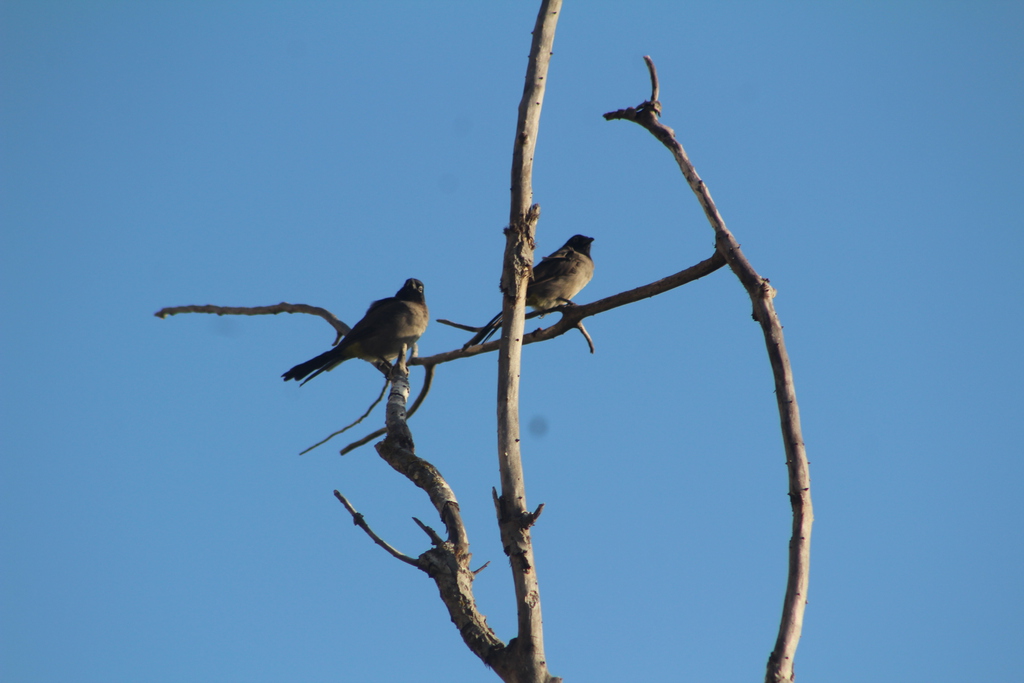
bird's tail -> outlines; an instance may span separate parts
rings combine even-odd
[[[328,351],[312,359],[295,366],[282,375],[284,381],[293,380],[305,380],[301,382],[303,384],[333,366],[330,362],[336,354],[336,348]]]
[[[462,347],[465,349],[471,346],[484,343],[489,339],[500,326],[502,322],[502,315],[500,312],[470,340]]]

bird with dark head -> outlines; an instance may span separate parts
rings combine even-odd
[[[566,304],[591,281],[594,271],[594,263],[590,255],[591,244],[594,238],[577,234],[573,236],[558,250],[546,257],[533,268],[531,280],[527,287],[526,304],[537,311],[545,311]],[[502,324],[502,315],[500,312],[468,342],[463,347],[464,349],[487,341]]]
[[[403,346],[411,348],[425,331],[430,316],[425,302],[423,282],[409,278],[395,296],[373,302],[362,319],[358,321],[335,347],[324,353],[291,369],[281,376],[286,380],[303,380],[302,385],[322,372],[329,371],[349,359],[358,358],[372,362],[382,361],[391,362],[397,358]]]

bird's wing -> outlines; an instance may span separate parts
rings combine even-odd
[[[401,303],[396,297],[388,297],[383,299],[372,302],[364,315],[352,328],[339,345],[354,343],[377,331],[380,322],[387,319],[397,303]]]
[[[563,248],[549,256],[543,258],[541,262],[534,267],[531,284],[542,283],[565,275],[574,273],[579,267],[582,261],[581,255],[570,248]]]

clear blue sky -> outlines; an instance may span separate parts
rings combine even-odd
[[[433,316],[480,324],[496,311],[515,117],[536,8],[533,3],[7,2],[0,4],[0,262],[4,316],[0,328],[0,680],[16,682],[225,681],[497,681],[464,647],[427,577],[387,556],[357,529],[330,492],[339,487],[382,535],[410,555],[429,547],[410,517],[436,521],[425,497],[366,448],[340,459],[341,438],[302,458],[297,453],[361,413],[380,387],[376,370],[354,361],[302,387],[280,381],[282,371],[328,348],[333,332],[313,316],[153,318],[159,307],[184,304],[263,305],[286,301],[325,306],[350,323],[409,277],[423,279]],[[675,129],[754,266],[774,284],[794,366],[812,472],[815,514],[810,601],[795,670],[801,682],[1019,681],[1024,642],[1022,319],[1024,248],[1024,6],[1018,3],[568,3],[559,25],[535,166],[542,255],[576,232],[593,236],[597,276],[577,300],[590,301],[665,276],[711,255],[713,234],[668,153],[636,125],[602,120],[601,113],[641,102],[650,90],[641,55],[657,60],[666,123]],[[551,671],[569,681],[759,681],[774,642],[783,594],[790,511],[770,370],[749,302],[733,274],[723,270],[695,284],[588,321],[597,355],[576,334],[525,349],[522,404],[524,448],[529,504],[547,503],[534,533]],[[514,636],[512,590],[489,495],[498,482],[494,432],[495,356],[441,366],[432,397],[412,422],[419,453],[442,469],[459,496],[473,546],[478,604],[503,640]],[[419,345],[425,355],[459,347],[467,335],[433,323]]]

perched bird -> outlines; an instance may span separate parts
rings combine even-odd
[[[303,384],[324,371],[329,371],[349,359],[358,358],[373,362],[380,361],[391,361],[397,358],[403,345],[409,348],[418,340],[427,327],[429,315],[425,300],[423,283],[416,279],[408,279],[394,297],[374,301],[365,314],[334,348],[312,359],[294,367],[281,376],[286,380],[303,380]]]
[[[594,264],[590,254],[591,244],[594,238],[577,234],[572,237],[559,249],[544,259],[533,268],[532,277],[526,291],[526,304],[535,310],[544,311],[567,303],[590,282],[593,276]],[[462,348],[485,342],[502,324],[502,316],[500,312]]]

